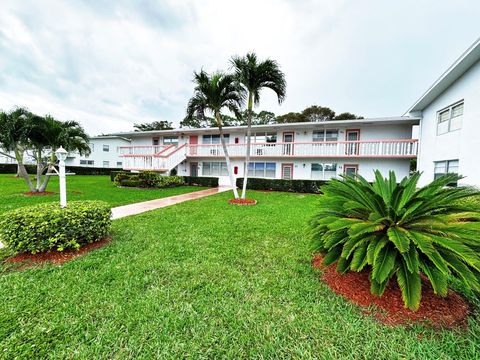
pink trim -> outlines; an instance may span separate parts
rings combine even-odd
[[[291,168],[291,178],[289,179],[293,179],[294,175],[293,177],[294,171],[294,164],[292,163],[282,163],[281,166],[281,178],[284,179],[284,175],[283,177],[284,171],[284,166],[290,166]]]
[[[408,142],[413,143],[418,142],[418,139],[393,139],[391,140],[367,140],[345,141],[333,141],[311,142],[286,142],[264,143],[251,143],[252,146],[257,145],[268,145],[273,146],[277,145],[294,144],[292,145],[301,144],[326,144],[349,143],[389,143]],[[212,146],[216,146],[220,147],[222,144],[199,144],[197,145],[188,145],[191,147]],[[242,146],[246,143],[233,144],[227,144],[227,146]]]
[[[344,169],[343,173],[346,174],[346,168],[355,168],[356,170],[356,174],[358,174],[359,168],[359,164],[344,164],[343,167]]]
[[[159,155],[165,152],[175,146],[176,145],[170,144],[172,145],[168,145],[166,148],[159,152],[153,155],[156,156],[161,156]]]
[[[123,149],[138,148],[142,148],[159,147],[163,147],[172,146],[170,145],[134,145],[130,146],[121,146],[118,148]]]
[[[160,155],[160,154],[161,153],[157,154],[151,156],[158,157],[164,157],[164,158],[168,157],[172,155],[176,152],[185,147],[187,145],[186,143],[182,145],[181,146],[176,148],[175,150],[168,154],[164,155]]]
[[[358,155],[354,154],[350,155],[342,154],[344,155],[261,155],[263,156],[255,155],[251,155],[252,158],[278,158],[282,159],[287,158],[353,158],[412,158],[416,158],[418,155]],[[195,155],[187,154],[187,158],[213,158],[224,157],[224,155]],[[240,158],[238,159],[244,158],[244,156],[232,155],[231,154],[230,158]]]
[[[149,169],[145,168],[124,168],[124,170],[142,171],[153,171],[157,172],[168,171],[168,169],[155,169],[147,168]]]

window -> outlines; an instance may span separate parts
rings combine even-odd
[[[109,145],[103,145],[103,151],[105,152],[109,152]]]
[[[338,130],[321,130],[317,131],[313,131],[313,139],[312,137],[313,142],[335,141],[338,141]]]
[[[109,161],[103,161],[103,167],[109,167]]]
[[[251,142],[254,143],[276,143],[277,141],[277,134],[274,132],[256,132],[251,135]]]
[[[276,163],[270,163],[257,162],[253,163],[249,163],[248,170],[248,175],[254,177],[271,178],[275,178],[276,174]]]
[[[80,160],[80,165],[88,165],[92,166],[94,165],[94,161],[92,160]]]
[[[205,144],[220,144],[220,135],[203,135],[202,138],[202,143]],[[228,143],[229,143],[229,134],[224,134],[225,142]]]
[[[117,167],[122,167],[122,162],[116,162]]]
[[[176,136],[164,136],[163,139],[163,144],[166,145],[177,145],[178,143],[178,137]]]
[[[227,176],[228,174],[227,166],[225,162],[203,162],[202,165],[202,175],[207,176]]]
[[[437,115],[437,135],[440,135],[457,130],[461,128],[462,124],[464,105],[463,101],[462,101],[438,112]]]
[[[152,138],[152,145],[157,146],[155,145],[159,145],[159,139],[157,136],[156,138]]]
[[[458,174],[459,162],[458,160],[449,160],[445,161],[440,161],[434,162],[434,179],[436,179],[449,173],[454,173]],[[449,184],[452,185],[456,185],[456,183],[452,183],[454,184]]]
[[[311,166],[311,178],[315,180],[327,180],[333,178],[335,178],[337,174],[337,164],[335,163],[312,163]]]

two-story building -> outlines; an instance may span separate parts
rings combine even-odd
[[[410,161],[417,156],[417,140],[412,138],[412,126],[419,124],[419,117],[393,117],[385,118],[263,125],[252,126],[251,162],[248,170],[251,177],[282,179],[328,179],[337,177],[341,174],[359,173],[367,179],[372,181],[374,169],[378,169],[385,174],[390,170],[395,171],[398,177],[408,176],[410,169]],[[222,185],[229,184],[228,173],[217,128],[203,128],[123,133],[117,135],[131,139],[131,145],[120,147],[123,158],[123,168],[131,171],[152,170],[167,173],[176,168],[178,175],[203,176],[218,176]],[[235,177],[242,177],[244,173],[244,164],[246,149],[246,126],[224,127],[228,153],[231,158],[232,171]]]
[[[116,168],[123,168],[123,158],[121,152],[121,147],[130,145],[130,139],[121,136],[109,135],[103,135],[101,136],[95,136],[90,138],[89,145],[92,152],[88,155],[81,155],[77,152],[72,152],[68,154],[66,161],[66,166],[80,166],[93,167]]]
[[[421,185],[427,184],[437,177],[452,172],[460,174],[466,178],[460,180],[460,184],[480,186],[480,161],[475,149],[480,148],[480,138],[477,132],[480,132],[480,38],[470,48],[465,51],[451,67],[446,70],[406,113],[411,116],[420,117],[418,166],[418,170],[423,172],[420,182]]]

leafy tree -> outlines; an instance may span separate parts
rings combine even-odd
[[[220,139],[224,153],[231,185],[235,198],[238,198],[238,194],[233,177],[230,160],[223,132],[223,121],[221,113],[223,109],[227,109],[238,117],[240,116],[240,108],[243,104],[244,98],[242,90],[238,85],[233,75],[216,72],[211,75],[202,70],[198,73],[194,72],[194,81],[195,85],[193,97],[189,100],[186,111],[186,117],[184,121],[189,121],[193,118],[204,118],[206,112],[212,114],[219,129]]]
[[[363,116],[358,116],[352,113],[348,112],[344,112],[337,115],[332,119],[335,120],[346,120],[359,119],[363,119]]]
[[[437,179],[425,187],[416,188],[420,174],[416,173],[410,177],[405,177],[398,185],[393,171],[386,179],[376,170],[374,184],[370,183],[360,176],[329,181],[322,189],[324,195],[319,198],[319,210],[311,222],[311,226],[315,249],[325,254],[323,262],[327,265],[337,262],[337,272],[360,271],[368,266],[370,273],[372,295],[382,295],[391,278],[395,276],[401,290],[405,307],[416,311],[419,307],[421,296],[421,277],[428,279],[435,293],[441,296],[447,295],[449,277],[457,278],[469,288],[480,292],[480,242],[478,238],[480,231],[480,203],[471,200],[478,199],[479,193],[476,189],[464,187],[452,188],[445,187],[460,178],[452,173]]]
[[[6,151],[1,153],[3,154],[12,157],[8,152],[14,152],[14,158],[17,162],[18,169],[17,174],[20,177],[24,178],[30,188],[34,187],[33,186],[23,164],[24,155],[29,142],[28,136],[29,126],[29,122],[28,120],[30,113],[26,108],[16,108],[8,112],[0,111],[0,148]]]
[[[169,130],[173,129],[172,124],[171,122],[165,121],[161,120],[163,121],[155,121],[150,123],[146,123],[134,124],[134,127],[136,132],[140,131],[144,131],[165,130]]]
[[[185,127],[190,128],[204,128],[215,127],[216,125],[216,120],[212,117],[207,116],[201,117],[195,116],[194,114],[194,116],[187,118],[187,117],[183,119],[180,123],[181,128]]]
[[[276,123],[291,123],[304,122],[308,122],[308,119],[301,113],[293,112],[289,112],[289,113],[281,115],[276,117]]]
[[[91,152],[88,143],[89,137],[84,131],[80,124],[74,121],[68,121],[64,122],[57,120],[50,116],[42,117],[34,114],[23,108],[18,108],[7,113],[0,111],[0,146],[8,151],[13,151],[19,168],[19,176],[23,178],[31,192],[41,192],[46,190],[50,177],[48,174],[52,171],[57,159],[54,151],[62,145],[69,152],[77,151],[82,154]],[[36,185],[33,184],[27,171],[23,163],[23,155],[30,150],[37,164],[36,181]]]
[[[280,69],[279,65],[276,61],[269,59],[263,61],[259,61],[255,53],[249,53],[243,57],[233,56],[231,62],[236,78],[242,86],[247,94],[248,103],[247,104],[247,134],[246,155],[244,169],[244,176],[242,194],[242,199],[246,198],[246,190],[248,178],[248,168],[250,160],[252,114],[254,105],[258,106],[260,102],[260,92],[264,89],[269,89],[275,92],[280,105],[286,97],[286,82],[284,73]]]
[[[269,111],[261,111],[257,114],[253,114],[255,115],[252,121],[254,125],[261,125],[274,124],[275,122],[276,117],[274,113]]]
[[[308,107],[302,111],[302,114],[305,118],[307,122],[319,122],[332,120],[335,116],[335,112],[329,108],[315,105]]]

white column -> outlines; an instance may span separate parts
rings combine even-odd
[[[59,175],[60,195],[60,205],[62,208],[66,207],[67,203],[66,190],[66,184],[65,165],[65,161],[61,159],[59,161]]]

